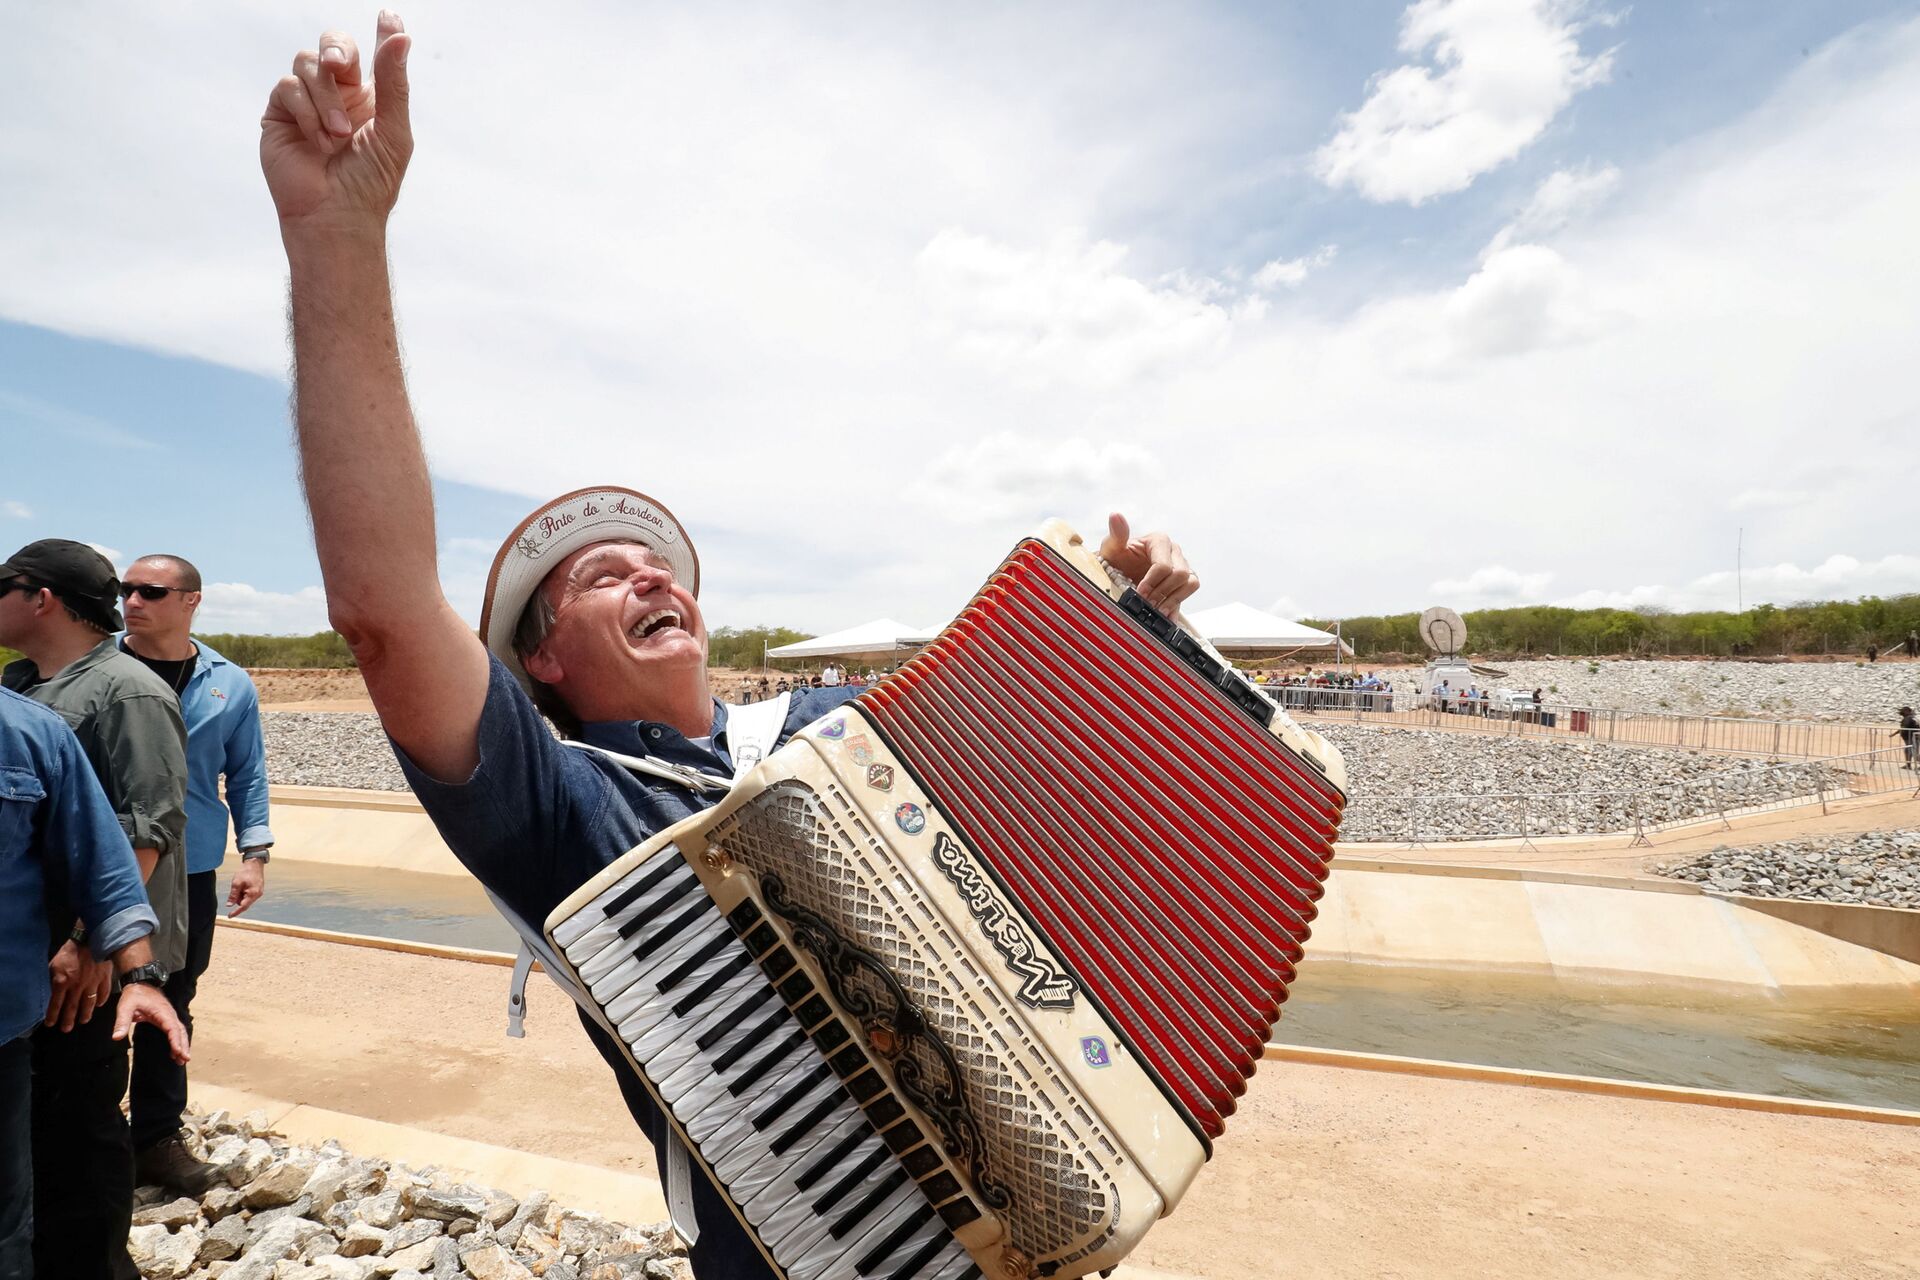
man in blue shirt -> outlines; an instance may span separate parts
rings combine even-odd
[[[554,906],[611,861],[662,828],[709,805],[715,797],[559,744],[537,710],[590,744],[715,776],[732,772],[726,713],[709,692],[698,558],[680,521],[647,496],[615,485],[574,491],[542,506],[515,529],[494,559],[478,639],[445,599],[438,576],[431,485],[401,372],[385,256],[385,227],[412,149],[405,68],[410,39],[392,13],[382,13],[371,78],[363,76],[353,40],[331,31],[276,86],[262,122],[261,158],[290,264],[298,443],[331,620],[349,644],[409,780],[455,855],[522,919],[538,926]],[[689,1256],[701,1280],[737,1280],[769,1274],[757,1249],[706,1177],[691,1186],[698,1235]],[[1164,533],[1135,538],[1117,515],[1101,551],[1154,604],[1171,612],[1199,583]],[[614,1070],[630,1109],[665,1160],[668,1125],[614,1044],[583,1016],[589,1034]],[[780,740],[858,691],[845,687],[796,693]]]
[[[186,953],[183,965],[169,977],[165,992],[191,1037],[191,1003],[210,960],[217,909],[216,876],[226,853],[229,813],[240,856],[226,898],[231,915],[243,914],[262,894],[272,838],[268,825],[268,784],[257,694],[248,673],[190,634],[202,593],[201,574],[193,564],[178,555],[147,555],[129,565],[120,586],[126,629],[119,647],[148,667],[177,694],[187,733]],[[135,1032],[129,1094],[131,1129],[138,1180],[200,1193],[212,1182],[216,1170],[193,1156],[182,1138],[182,1116],[187,1103],[187,1077],[156,1034],[143,1029]]]
[[[48,962],[56,947],[48,923],[48,902],[65,903],[85,924],[92,953],[110,958],[124,980],[111,1035],[121,1041],[136,1021],[156,1028],[182,1063],[187,1055],[185,1032],[153,980],[165,978],[153,963],[148,938],[157,925],[132,848],[74,734],[57,714],[0,688],[0,1280],[32,1280],[31,1031],[64,1004],[51,979]],[[81,1000],[80,1022],[90,1021],[102,996]],[[77,1269],[90,1242],[70,1241]],[[0,583],[0,594],[11,594],[11,584]]]

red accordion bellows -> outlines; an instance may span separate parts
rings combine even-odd
[[[858,701],[910,769],[1162,1085],[1208,1137],[1218,1136],[1261,1052],[1308,936],[1345,797],[1336,787],[1040,542],[1023,542],[937,642]]]

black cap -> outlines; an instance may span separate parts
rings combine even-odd
[[[0,578],[24,577],[39,587],[47,588],[85,619],[109,631],[121,630],[123,621],[116,605],[119,583],[112,564],[102,554],[83,543],[62,539],[44,539],[24,546],[0,566]]]

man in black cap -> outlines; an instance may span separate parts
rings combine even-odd
[[[184,722],[172,689],[138,660],[119,651],[111,635],[120,628],[117,576],[104,556],[82,543],[52,538],[29,544],[0,564],[0,643],[25,655],[0,673],[0,684],[56,711],[74,731],[137,858],[159,926],[152,938],[155,961],[168,972],[184,964],[186,940],[185,844],[187,767]],[[115,1280],[134,1274],[125,1249],[132,1207],[133,1165],[130,1133],[119,1104],[128,1082],[127,1042],[113,1040],[111,1019],[91,1016],[111,998],[112,965],[93,954],[64,885],[48,884],[48,924],[57,948],[49,963],[53,992],[44,1023],[34,1034],[32,1111],[36,1264],[40,1274]]]

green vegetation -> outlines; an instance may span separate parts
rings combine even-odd
[[[247,668],[353,668],[355,663],[350,650],[337,632],[329,630],[306,636],[211,634],[200,637],[230,661]]]
[[[771,648],[810,638],[807,633],[779,627],[736,628],[722,627],[709,632],[709,663],[714,667],[753,668],[761,664],[764,648]]]
[[[1471,651],[1485,655],[1733,655],[1737,644],[1754,655],[1857,653],[1873,642],[1885,652],[1900,644],[1910,629],[1920,630],[1920,593],[1881,598],[1759,606],[1743,612],[1676,613],[1654,607],[1637,610],[1579,609],[1539,606],[1465,612]],[[1416,628],[1418,613],[1341,619],[1342,636],[1362,655],[1375,656],[1397,653],[1415,657],[1425,652]],[[1307,625],[1331,629],[1331,620],[1306,619]]]

